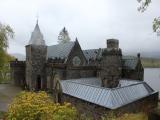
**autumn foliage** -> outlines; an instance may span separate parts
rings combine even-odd
[[[7,119],[10,120],[75,120],[77,116],[77,112],[76,112],[75,108],[71,107],[72,106],[68,103],[64,103],[64,105],[56,104],[53,101],[47,94],[47,93],[41,91],[41,92],[36,93],[34,92],[21,92],[13,101],[9,106],[7,114]]]

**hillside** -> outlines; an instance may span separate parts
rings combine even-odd
[[[142,60],[143,67],[144,67],[147,68],[145,67],[154,68],[160,68],[160,59],[158,58],[144,58],[140,59]]]

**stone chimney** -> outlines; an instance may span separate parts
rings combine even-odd
[[[102,55],[101,68],[101,73],[100,77],[101,75],[102,85],[103,87],[112,88],[117,87],[119,83],[119,79],[121,78],[122,70],[122,53],[120,48],[119,50],[119,41],[115,39],[108,39],[107,42],[107,48],[103,51]]]

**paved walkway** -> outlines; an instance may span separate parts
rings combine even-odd
[[[11,102],[15,95],[21,91],[21,88],[15,86],[10,84],[0,84],[0,111],[7,111],[7,107],[10,102],[11,104]]]

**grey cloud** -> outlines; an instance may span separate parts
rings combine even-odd
[[[77,36],[83,49],[92,48],[106,47],[106,38],[116,38],[120,40],[120,47],[126,51],[160,51],[160,48],[157,46],[160,44],[160,40],[152,31],[152,24],[153,18],[159,15],[158,5],[160,4],[160,1],[153,0],[147,11],[143,13],[139,13],[137,10],[138,4],[137,0],[118,0],[120,1],[114,0],[33,0],[2,0],[0,6],[0,21],[10,24],[14,28],[16,35],[15,40],[10,42],[10,47],[8,51],[11,53],[25,53],[24,47],[28,42],[30,38],[31,32],[33,31],[36,21],[37,11],[39,15],[39,23],[41,30],[48,45],[56,44],[58,35],[60,30],[65,26],[66,26],[73,41]]]

